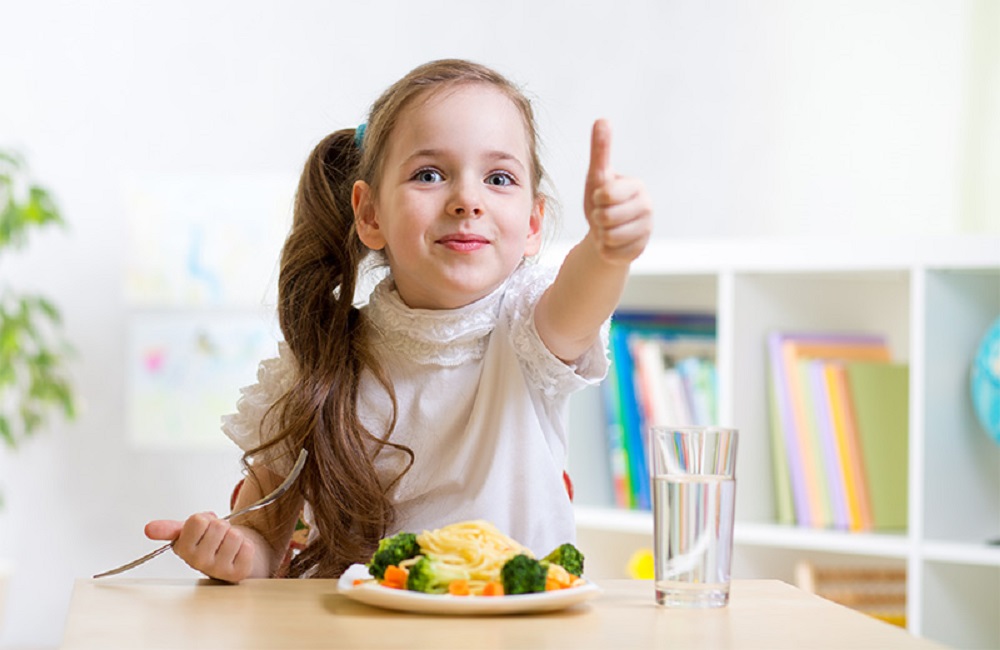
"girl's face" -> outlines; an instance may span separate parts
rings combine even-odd
[[[505,94],[485,84],[466,84],[418,99],[404,110],[391,134],[377,198],[363,180],[355,183],[353,199],[358,234],[369,249],[385,250],[399,295],[411,308],[448,309],[464,306],[485,296],[500,286],[525,256],[539,252],[544,203],[534,196],[531,179],[529,140],[522,114]]]

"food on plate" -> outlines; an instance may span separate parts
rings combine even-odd
[[[579,577],[583,572],[584,556],[575,546],[569,543],[564,543],[549,553],[542,561],[561,566],[569,573]]]
[[[420,551],[416,534],[404,532],[391,537],[380,540],[378,547],[370,562],[367,566],[372,576],[380,580],[385,578],[386,569],[391,566],[398,566],[401,562],[416,556]]]
[[[492,524],[483,520],[470,520],[417,534],[403,532],[381,540],[367,567],[375,582],[381,586],[431,594],[450,594],[454,596],[494,596],[536,593],[573,587],[583,584],[583,554],[570,543],[562,544],[540,560],[530,550],[501,532]]]

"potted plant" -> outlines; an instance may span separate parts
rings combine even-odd
[[[60,413],[69,420],[75,416],[74,398],[67,373],[67,362],[72,351],[63,333],[59,311],[51,301],[40,295],[20,292],[11,284],[10,274],[0,271],[0,450],[13,451],[41,430],[53,414]],[[32,230],[54,225],[64,226],[65,222],[49,192],[32,181],[23,158],[16,153],[0,149],[0,265],[11,252],[24,248]],[[2,616],[8,569],[0,559],[0,614]],[[3,509],[3,493],[0,485],[0,509]]]

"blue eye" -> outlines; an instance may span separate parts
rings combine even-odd
[[[509,186],[515,184],[515,179],[509,172],[493,172],[486,179],[486,184],[494,186]]]
[[[414,176],[415,180],[422,183],[433,183],[440,182],[443,178],[442,174],[437,170],[428,168],[419,170]]]

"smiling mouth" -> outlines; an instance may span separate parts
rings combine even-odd
[[[473,235],[447,235],[436,242],[451,250],[458,251],[472,251],[477,250],[488,245],[489,241],[487,239]]]

